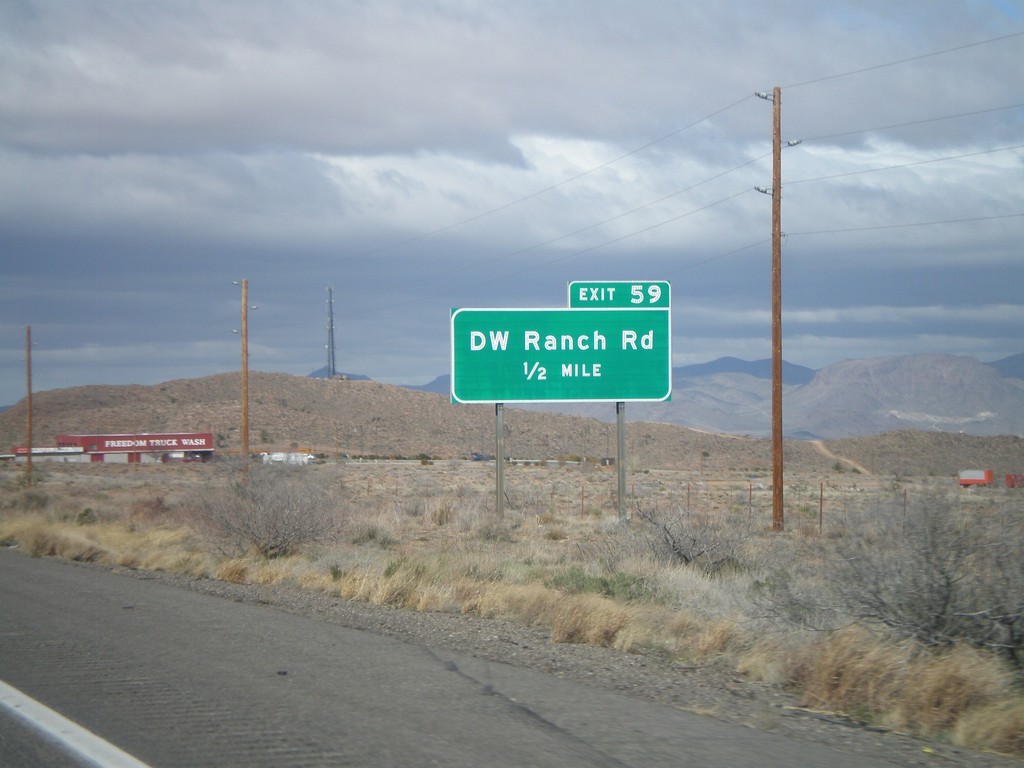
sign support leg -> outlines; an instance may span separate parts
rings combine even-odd
[[[616,402],[617,438],[617,494],[618,514],[620,523],[628,523],[628,518],[626,512],[625,496],[626,492],[626,453],[625,430],[625,402]]]
[[[495,403],[495,508],[496,514],[499,518],[503,518],[504,506],[504,468],[505,450],[504,427],[504,403]]]

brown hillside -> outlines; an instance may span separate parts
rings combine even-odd
[[[309,449],[328,455],[466,457],[475,452],[490,454],[494,451],[494,407],[453,405],[447,397],[369,381],[311,379],[286,374],[252,372],[249,377],[250,449],[257,451]],[[212,431],[219,450],[239,450],[240,381],[238,372],[202,378],[171,381],[156,385],[88,386],[36,393],[33,397],[33,444],[53,444],[56,434],[185,431]],[[951,475],[963,467],[989,467],[997,472],[1024,471],[1024,442],[1019,438],[982,438],[930,432],[897,432],[877,436],[830,441],[826,445],[833,454],[854,460],[876,473]],[[771,440],[719,435],[666,424],[630,422],[627,429],[628,462],[632,468],[750,471],[771,474]],[[512,457],[536,459],[615,455],[615,426],[595,419],[506,408],[507,451]],[[836,461],[803,441],[786,441],[787,469],[832,472]],[[26,416],[24,400],[0,415],[0,450],[24,444]]]
[[[1013,436],[986,437],[930,431],[901,430],[870,436],[845,438],[828,442],[827,445],[832,452],[860,463],[873,474],[896,476],[940,476],[956,474],[960,469],[994,469],[997,484],[1002,484],[1004,474],[1024,472],[1024,438]]]

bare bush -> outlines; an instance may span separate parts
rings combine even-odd
[[[296,553],[308,545],[333,539],[341,523],[341,515],[332,502],[326,489],[299,468],[279,467],[253,467],[246,475],[234,475],[224,487],[203,497],[192,513],[191,522],[195,529],[209,538],[220,553],[231,556],[240,556],[253,551],[267,558],[281,557]]]
[[[174,513],[163,495],[154,495],[133,500],[130,504],[127,517],[129,525],[134,528],[158,525],[172,520]]]
[[[634,517],[640,524],[638,531],[656,558],[695,567],[708,575],[716,575],[726,570],[744,567],[743,547],[753,534],[746,522],[734,517],[709,516],[692,514],[680,511],[666,512],[654,506],[645,506],[637,501],[634,511]]]
[[[842,608],[856,619],[885,626],[899,638],[911,638],[927,646],[950,646],[962,642],[996,652],[1021,668],[1024,664],[1024,520],[1007,510],[991,515],[961,516],[945,499],[935,498],[919,511],[910,512],[905,519],[893,518],[876,522],[880,534],[869,538],[852,531],[836,539],[836,556],[829,571],[829,583]]]

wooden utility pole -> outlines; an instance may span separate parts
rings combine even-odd
[[[248,286],[247,279],[242,279],[241,284],[241,383],[241,446],[244,471],[247,471],[249,460],[248,378]]]
[[[772,195],[772,278],[771,282],[772,304],[772,372],[771,393],[772,397],[773,507],[773,531],[784,530],[783,493],[784,465],[783,456],[782,405],[782,335],[781,312],[781,198],[781,88],[774,87],[772,94],[757,92],[756,96],[773,102],[773,178],[771,191],[758,186],[757,190]],[[800,141],[792,141],[790,145],[798,144]]]
[[[782,195],[781,172],[781,89],[776,86],[773,90],[773,171],[772,206],[772,429],[773,455],[773,531],[781,532],[784,528],[783,486],[784,473],[782,414],[782,349],[781,294],[781,199]]]
[[[29,487],[34,484],[32,457],[33,438],[32,433],[32,373],[31,350],[31,328],[29,324],[26,328],[26,382],[27,386],[26,409],[27,413],[26,420],[26,483]]]

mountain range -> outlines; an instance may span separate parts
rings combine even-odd
[[[834,439],[907,429],[920,429],[982,436],[1001,435],[1024,435],[1024,353],[985,364],[972,357],[935,354],[926,354],[843,361],[818,370],[783,362],[783,431],[789,438]],[[630,403],[627,407],[630,419],[681,425],[716,433],[767,436],[771,429],[771,360],[744,361],[730,356],[710,362],[673,368],[672,401],[660,403]],[[615,420],[614,410],[606,403],[560,403],[517,406],[529,409],[586,416],[605,421]],[[423,386],[409,388],[446,395],[450,390],[450,376],[446,374]]]
[[[452,404],[447,394],[428,393],[374,381],[337,377],[330,379],[251,371],[248,380],[249,449],[258,452],[305,450],[331,457],[412,457],[432,460],[463,459],[494,451],[494,406]],[[53,445],[57,435],[200,431],[212,433],[218,454],[237,452],[241,446],[240,371],[192,379],[182,379],[149,385],[89,385],[37,392],[33,400],[34,446]],[[786,440],[785,449],[787,472],[922,475],[951,478],[963,468],[992,468],[996,476],[1024,470],[1024,438],[1013,435],[986,436],[917,430],[899,430],[872,435],[831,440]],[[685,469],[699,474],[738,471],[763,479],[773,466],[772,439],[713,433],[676,425],[638,420],[635,406],[627,415],[626,443],[629,466],[635,469]],[[616,431],[613,424],[583,417],[510,407],[504,412],[506,454],[519,459],[569,461],[577,457],[615,457]],[[0,453],[26,441],[27,403],[24,399],[0,415]]]
[[[788,439],[833,440],[898,431],[917,430],[978,436],[1024,436],[1024,353],[985,364],[972,357],[930,354],[842,361],[816,370],[788,363],[783,364],[783,432]],[[673,399],[664,403],[627,403],[627,420],[688,427],[708,433],[765,437],[771,433],[771,360],[745,361],[730,356],[710,362],[673,368]],[[516,405],[525,410],[588,417],[607,423],[615,422],[615,408],[607,402]],[[451,379],[446,373],[428,384],[402,389],[449,396]],[[378,386],[363,374],[341,374],[338,379]],[[133,416],[128,423],[130,429],[157,428],[143,425],[143,416]],[[11,413],[11,440],[18,440],[17,413]],[[325,379],[326,371],[322,369],[302,379]],[[81,391],[106,392],[108,388],[88,386]],[[106,414],[96,425],[76,427],[94,429],[109,420]],[[232,397],[230,387],[223,396]],[[58,430],[72,427],[55,425]]]

